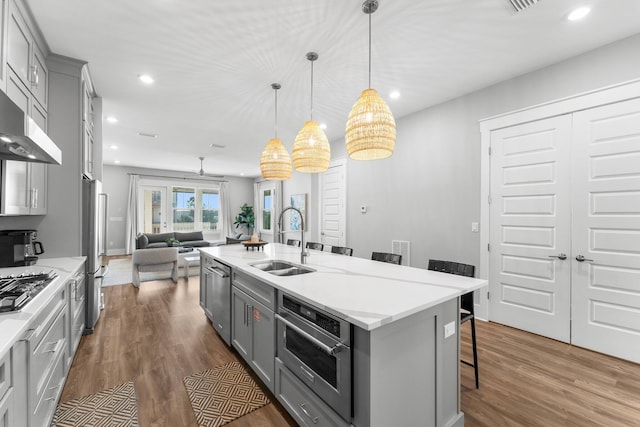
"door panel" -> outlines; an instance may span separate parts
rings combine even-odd
[[[640,363],[640,100],[632,100],[574,113],[573,178],[573,245],[572,342],[577,345]],[[580,262],[574,258],[580,254],[588,260]]]
[[[322,196],[321,219],[321,241],[324,245],[333,246],[345,246],[346,239],[345,226],[346,222],[345,207],[345,181],[344,164],[340,164],[329,168],[321,177],[321,192]]]
[[[491,196],[490,309],[491,320],[567,342],[570,340],[570,261],[553,257],[570,253],[570,181],[567,177],[570,171],[571,116],[567,115],[493,131],[491,135]]]

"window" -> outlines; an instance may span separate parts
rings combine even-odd
[[[269,189],[262,192],[262,230],[267,231],[272,231],[272,211],[273,209],[272,204],[273,196],[272,191],[273,190]]]
[[[201,205],[201,216],[202,230],[218,230],[219,219],[220,201],[218,190],[203,189],[198,192],[199,207]]]
[[[195,229],[195,207],[196,203],[195,196],[195,192],[193,188],[174,187],[172,195],[173,221],[173,231],[191,231]]]
[[[139,186],[139,230],[157,233],[175,231],[202,231],[206,240],[213,240],[220,239],[220,235],[223,230],[222,205],[225,201],[221,199],[219,188],[215,186],[201,186],[197,183],[189,183],[153,180],[143,180]]]

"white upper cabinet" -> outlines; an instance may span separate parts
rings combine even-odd
[[[40,105],[46,110],[48,102],[48,73],[44,54],[36,42],[29,25],[15,0],[11,0],[8,10],[8,38],[7,63],[19,79],[27,88]]]

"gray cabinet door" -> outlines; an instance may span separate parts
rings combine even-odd
[[[251,327],[252,352],[251,363],[254,370],[271,391],[274,392],[274,376],[275,344],[275,333],[276,333],[274,312],[251,298],[252,301],[249,310],[249,320]]]
[[[245,294],[234,286],[232,290],[232,344],[247,362],[251,362],[251,332],[248,317],[250,302],[249,304],[250,297]]]
[[[213,320],[212,304],[213,282],[213,278],[211,273],[203,273],[201,277],[205,280],[201,284],[201,305],[204,310],[207,317],[211,320]]]

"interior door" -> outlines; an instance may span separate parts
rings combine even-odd
[[[570,248],[571,204],[570,183],[571,115],[566,115],[492,131],[491,136],[491,192],[490,235],[490,320],[566,342],[570,340]]]
[[[166,188],[149,186],[140,186],[139,204],[140,220],[143,223],[139,225],[138,229],[145,233],[161,233],[167,231],[167,203]]]
[[[346,189],[345,170],[345,164],[341,163],[332,166],[325,172],[321,176],[321,242],[326,246],[346,246],[346,221],[345,198]]]
[[[574,178],[573,199],[574,206],[573,223],[573,249],[572,342],[577,345],[640,363],[640,100],[636,99],[574,113],[573,174]]]

